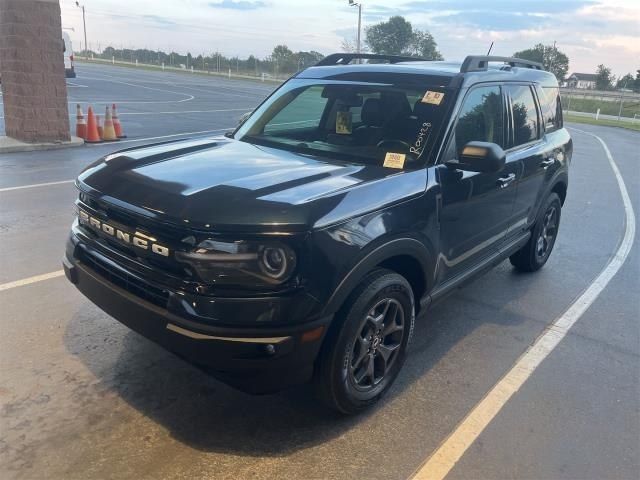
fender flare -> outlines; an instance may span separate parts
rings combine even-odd
[[[432,273],[435,267],[432,254],[424,243],[414,238],[405,237],[393,239],[371,249],[361,257],[342,279],[327,302],[321,315],[330,315],[336,313],[354,289],[371,270],[384,261],[398,255],[410,256],[417,261],[424,275],[425,289],[424,295],[432,288]],[[417,307],[420,303],[420,297],[415,299]]]

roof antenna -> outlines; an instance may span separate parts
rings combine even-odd
[[[488,51],[486,55],[489,56],[492,50],[494,43],[493,41],[492,41]]]

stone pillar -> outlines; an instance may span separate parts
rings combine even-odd
[[[0,0],[0,71],[4,106],[5,132],[7,136],[29,143],[65,141],[70,140],[70,132],[63,50],[60,7],[57,0]]]

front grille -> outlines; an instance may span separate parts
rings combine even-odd
[[[154,286],[144,281],[139,278],[129,274],[122,270],[115,267],[108,262],[104,261],[98,257],[83,251],[81,255],[81,260],[86,266],[99,275],[117,286],[140,298],[163,308],[167,307],[169,296],[169,291]]]

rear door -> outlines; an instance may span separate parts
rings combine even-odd
[[[441,239],[441,253],[438,268],[438,281],[446,281],[466,271],[498,251],[505,237],[511,222],[515,198],[515,188],[518,171],[517,165],[509,161],[502,171],[491,173],[465,172],[451,169],[444,165],[435,166],[435,173],[440,183],[442,195],[440,213]],[[462,103],[442,161],[456,159],[466,143],[473,141],[482,141],[495,143],[505,148],[508,118],[503,94],[500,85],[487,84],[470,88]]]
[[[508,84],[504,86],[507,105],[507,112],[509,117],[507,147],[507,162],[518,166],[518,176],[517,195],[515,200],[512,224],[508,235],[516,235],[527,229],[535,220],[543,188],[546,171],[554,162],[552,153],[547,150],[544,143],[541,122],[541,113],[532,86],[527,84]]]

